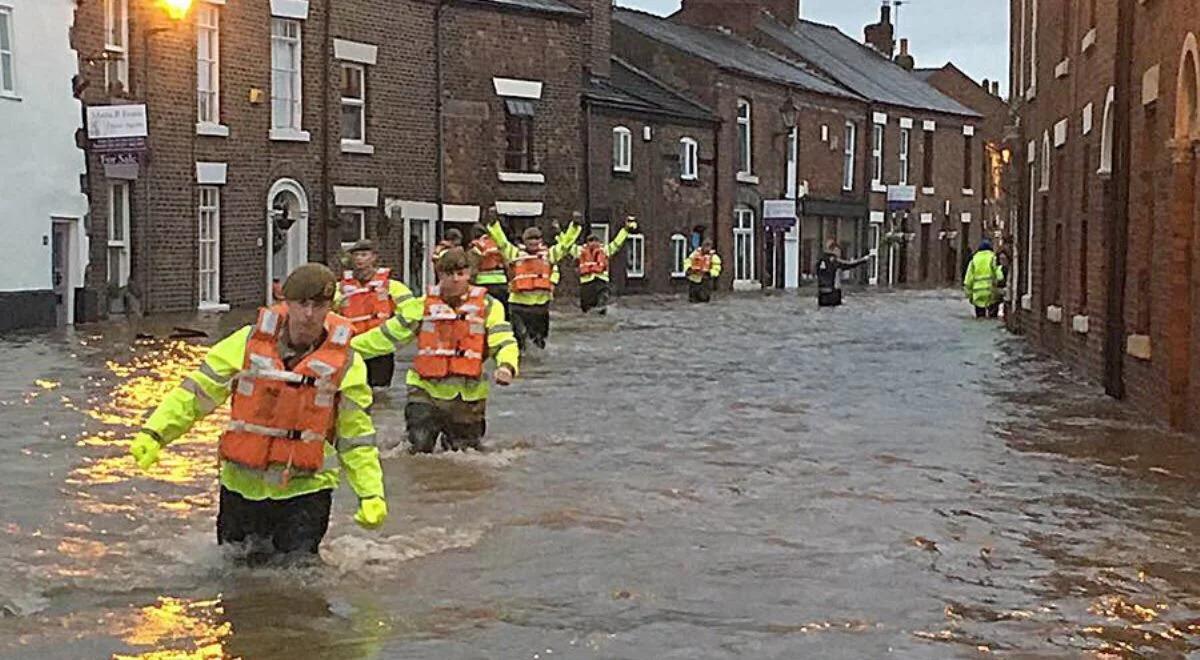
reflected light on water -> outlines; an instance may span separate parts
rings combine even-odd
[[[225,658],[224,644],[233,632],[231,623],[224,621],[224,610],[220,599],[201,601],[191,601],[170,597],[160,597],[155,604],[142,608],[138,613],[136,619],[120,632],[122,639],[131,646],[142,647],[156,647],[152,651],[131,655],[114,654],[114,660],[206,660],[212,658]]]

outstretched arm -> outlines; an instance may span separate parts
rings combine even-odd
[[[515,260],[519,255],[518,249],[512,245],[504,231],[501,223],[497,220],[488,227],[488,232],[497,245],[502,256],[505,260],[510,262]]]
[[[395,315],[379,326],[354,338],[351,342],[352,348],[366,359],[394,353],[400,348],[414,340],[424,313],[424,298],[411,298],[397,307]]]

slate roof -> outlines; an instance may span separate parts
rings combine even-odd
[[[520,10],[569,15],[582,17],[587,15],[583,12],[558,0],[471,0],[475,3],[486,5],[492,5]]]
[[[859,95],[812,73],[799,64],[790,62],[767,51],[757,48],[742,40],[724,32],[684,25],[639,11],[614,7],[613,21],[647,37],[714,64],[723,69],[760,79],[783,84],[834,97],[863,100]]]
[[[927,82],[933,75],[942,70],[941,68],[917,68],[912,71],[912,74],[921,80]]]
[[[709,122],[716,121],[714,113],[702,105],[669,88],[664,84],[617,57],[612,57],[611,79],[593,79],[587,93],[589,99],[604,104],[617,106],[631,110]]]
[[[977,113],[940,92],[922,80],[879,54],[869,47],[852,39],[834,27],[807,21],[800,21],[790,28],[772,19],[763,19],[756,28],[793,52],[799,58],[858,94],[874,102],[903,107],[978,118]]]

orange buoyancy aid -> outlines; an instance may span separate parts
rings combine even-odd
[[[329,313],[324,321],[326,333],[322,344],[289,370],[280,356],[279,341],[287,326],[287,305],[262,309],[248,339],[242,371],[237,376],[233,392],[229,425],[220,440],[219,451],[221,458],[252,469],[264,470],[274,465],[284,465],[285,474],[319,472],[325,465],[325,445],[334,441],[340,385],[354,358],[349,344],[353,333],[351,323],[339,316]]]
[[[451,249],[460,247],[444,240],[438,243],[434,248],[431,255],[431,259],[435,267],[439,258]]]
[[[481,257],[477,270],[481,272],[496,271],[504,269],[505,264],[503,256],[496,242],[490,236],[484,236],[479,238],[472,242],[473,247],[480,253]]]
[[[529,253],[522,249],[518,257],[514,262],[510,279],[510,286],[513,291],[519,292],[542,291],[553,291],[554,286],[551,278],[553,270],[547,250],[544,248],[535,253]]]
[[[343,300],[341,315],[351,322],[355,335],[360,334],[379,326],[394,315],[395,303],[390,294],[390,269],[381,268],[364,284],[357,279],[352,271],[346,271],[340,284]]]
[[[483,371],[483,366],[486,355],[486,336],[487,290],[483,287],[471,287],[464,302],[456,309],[440,297],[440,288],[435,286],[426,294],[424,312],[417,340],[417,354],[413,362],[413,368],[420,377],[426,379],[439,379],[451,377],[481,378]]]
[[[580,252],[579,263],[579,273],[584,276],[602,274],[608,272],[608,256],[606,248],[601,244],[594,245],[589,243],[584,245]]]
[[[712,268],[713,257],[712,253],[709,253],[698,250],[690,256],[690,272],[702,274],[709,274]]]

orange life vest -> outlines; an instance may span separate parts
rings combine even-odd
[[[230,422],[220,441],[219,452],[223,459],[257,470],[264,470],[273,465],[284,465],[285,474],[318,472],[324,467],[326,443],[331,443],[334,437],[340,384],[352,361],[352,353],[349,343],[352,336],[351,323],[339,316],[330,313],[325,320],[326,337],[321,345],[289,370],[279,355],[279,340],[287,325],[287,308],[284,304],[262,309],[247,343],[244,364],[237,377],[232,397]]]
[[[378,269],[372,278],[364,284],[359,282],[352,271],[345,271],[341,284],[343,300],[340,314],[351,322],[355,335],[360,334],[379,326],[394,315],[395,303],[390,294],[390,269]]]
[[[518,292],[541,291],[553,291],[554,286],[551,278],[553,270],[547,250],[543,248],[536,253],[529,253],[522,249],[518,257],[513,264],[510,280],[510,286],[512,290]]]
[[[435,266],[438,260],[443,255],[452,248],[459,247],[447,241],[443,240],[437,244],[432,252],[431,259]]]
[[[584,276],[602,274],[608,272],[608,257],[606,249],[602,244],[593,245],[589,243],[584,245],[581,251],[579,259],[579,273]]]
[[[451,377],[481,378],[483,371],[483,365],[486,355],[486,327],[487,289],[482,287],[472,287],[469,291],[466,300],[456,309],[440,298],[440,288],[435,286],[426,294],[424,313],[417,340],[418,351],[412,365],[417,374],[425,379],[441,379]]]
[[[690,267],[689,272],[700,274],[707,274],[711,272],[713,259],[711,253],[704,252],[699,249],[690,256]]]
[[[487,236],[479,238],[472,242],[473,247],[481,255],[481,259],[478,265],[478,272],[496,271],[504,269],[505,264],[503,256],[494,240]]]

